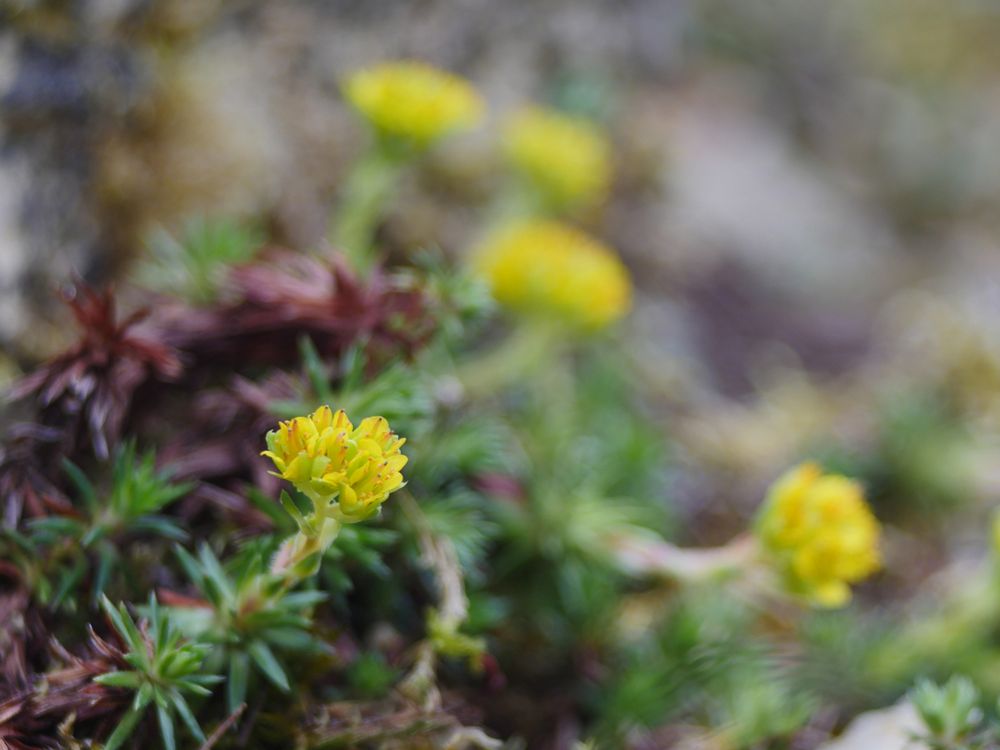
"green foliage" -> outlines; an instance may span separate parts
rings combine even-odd
[[[50,582],[37,590],[40,597],[54,609],[75,604],[71,594],[92,570],[91,596],[95,604],[104,593],[122,558],[121,540],[138,535],[176,541],[185,540],[187,535],[174,519],[160,513],[164,508],[189,492],[192,484],[171,482],[169,471],[156,470],[155,452],[149,451],[137,457],[135,441],[127,441],[116,451],[107,492],[103,492],[73,463],[64,460],[64,469],[75,489],[83,514],[75,517],[54,516],[31,521],[28,528],[28,543],[41,563],[39,574]]]
[[[983,725],[984,714],[980,708],[981,698],[980,692],[970,680],[962,676],[954,675],[943,686],[926,679],[920,679],[908,695],[926,729],[926,733],[916,736],[931,750],[981,750],[991,745],[991,741],[996,740],[996,733]]]
[[[375,414],[383,415],[399,434],[420,435],[430,427],[434,406],[427,380],[420,371],[405,363],[397,362],[372,377],[366,372],[369,363],[363,345],[351,346],[338,364],[336,376],[320,358],[311,340],[304,336],[299,343],[307,385],[294,399],[273,401],[270,405],[271,410],[279,419],[287,419],[313,411],[317,405],[326,404],[335,409],[344,409],[349,416]]]
[[[507,495],[476,501],[473,493],[462,502],[474,502],[497,527],[487,536],[480,533],[470,554],[487,544],[491,553],[489,573],[490,593],[499,594],[499,604],[515,621],[524,622],[525,638],[546,655],[537,658],[554,669],[584,643],[589,648],[607,648],[613,644],[618,605],[629,584],[609,554],[608,539],[663,528],[666,515],[663,485],[653,468],[663,460],[663,445],[654,427],[632,401],[632,395],[609,359],[589,354],[578,361],[558,360],[528,383],[518,383],[504,404],[504,423],[467,439],[476,449],[472,457],[489,456],[509,486]],[[479,526],[471,513],[469,522],[453,520],[453,527],[440,526],[451,538],[461,540]],[[428,501],[426,513],[434,519],[437,504]],[[436,455],[429,463],[452,463]],[[520,480],[510,483],[514,471]]]
[[[340,605],[344,605],[343,596],[355,588],[349,573],[354,572],[384,581],[391,581],[392,571],[383,560],[383,554],[397,542],[399,535],[395,530],[369,525],[349,525],[342,528],[335,543],[325,553],[320,569],[320,576],[326,588]],[[341,607],[346,611],[346,606]]]
[[[489,516],[482,496],[467,490],[461,489],[441,499],[431,499],[421,503],[421,509],[433,534],[449,539],[454,547],[465,576],[475,580],[477,568],[484,560],[490,544],[498,534],[499,527]]]
[[[183,540],[187,535],[174,520],[158,514],[163,508],[188,493],[193,486],[188,483],[175,484],[171,482],[169,472],[156,469],[155,453],[151,450],[137,458],[135,441],[127,441],[119,450],[113,465],[110,490],[106,502],[101,503],[94,486],[76,466],[69,462],[65,462],[65,467],[91,517],[91,524],[81,541],[85,547],[100,539],[123,533],[148,533],[168,539]]]
[[[440,417],[435,427],[433,440],[419,441],[406,449],[413,455],[412,468],[408,471],[411,481],[427,488],[444,487],[463,479],[489,473],[509,475],[517,473],[522,469],[524,461],[514,432],[509,424],[490,413],[465,413],[459,418]]]
[[[55,601],[53,585],[55,584],[69,592],[78,578],[73,574],[68,574],[70,583],[66,583],[60,578],[52,581],[47,571],[46,551],[29,536],[14,529],[0,527],[0,557],[17,570],[34,596],[39,602],[48,603]],[[59,601],[66,597],[64,593]]]
[[[352,663],[348,670],[346,675],[351,687],[351,692],[363,698],[378,698],[385,695],[399,676],[398,671],[389,666],[380,652],[376,651],[367,651],[360,654]]]
[[[194,739],[205,742],[205,736],[184,696],[188,694],[199,697],[212,695],[209,687],[220,680],[218,676],[201,673],[202,664],[210,647],[205,643],[186,641],[151,594],[148,609],[148,618],[141,626],[137,625],[122,603],[116,608],[105,596],[101,601],[101,607],[126,646],[125,660],[132,669],[109,672],[95,678],[95,682],[112,687],[125,689],[134,692],[133,702],[105,744],[105,750],[115,750],[125,742],[148,709],[155,706],[163,746],[167,750],[176,750],[174,719],[179,718]]]
[[[613,353],[591,355],[581,359],[575,370],[552,368],[534,387],[512,419],[520,445],[527,457],[529,478],[536,496],[550,496],[558,507],[550,510],[553,516],[563,513],[568,519],[579,505],[581,522],[585,524],[587,505],[603,505],[607,526],[647,525],[660,529],[667,525],[669,509],[665,501],[666,487],[661,467],[667,449],[658,428],[643,412],[628,383],[621,375]]]
[[[311,613],[314,606],[326,598],[326,594],[318,591],[289,592],[279,587],[277,581],[269,581],[264,566],[265,555],[268,550],[266,543],[251,544],[231,560],[227,571],[206,543],[200,546],[196,558],[179,546],[176,551],[179,561],[190,579],[211,605],[211,609],[173,609],[171,615],[185,630],[206,642],[221,645],[221,649],[214,654],[215,661],[222,662],[228,676],[226,686],[228,709],[233,712],[246,698],[251,668],[280,690],[287,693],[291,688],[287,672],[276,654],[322,650],[322,644],[311,635]]]
[[[470,636],[459,631],[457,627],[448,624],[441,616],[437,610],[431,609],[426,615],[428,640],[437,654],[451,658],[467,660],[472,668],[476,668],[480,663],[486,648],[486,644],[483,638]]]
[[[383,559],[383,555],[399,541],[399,534],[396,530],[370,524],[346,525],[340,529],[336,542],[326,550],[320,563],[319,576],[325,590],[330,596],[330,604],[340,609],[343,614],[347,612],[344,596],[354,589],[351,573],[386,581],[391,580],[391,571]],[[291,492],[283,491],[281,495],[289,501],[281,505],[258,492],[251,491],[248,496],[255,506],[267,514],[274,524],[276,535],[282,538],[293,533],[298,529],[294,516],[308,507],[309,501],[296,490]]]
[[[906,668],[880,669],[880,661],[899,633],[895,626],[881,618],[859,618],[850,611],[822,611],[807,614],[798,625],[797,639],[803,650],[794,668],[796,681],[805,689],[820,697],[826,703],[840,705],[852,710],[861,710],[865,707],[883,705],[893,702],[909,683],[908,668],[919,669],[922,665],[918,663]]]
[[[669,458],[669,443],[663,431],[622,366],[625,354],[614,342],[602,342],[601,346],[583,356],[576,374],[575,435],[583,436],[578,441],[578,464],[592,475],[588,478],[605,493],[644,498],[660,513],[659,523],[667,523],[669,509],[663,501],[666,495],[665,460]]]
[[[162,228],[153,232],[148,241],[150,253],[137,271],[137,279],[141,285],[153,290],[180,297],[194,304],[207,304],[216,298],[227,267],[249,261],[260,247],[262,239],[257,232],[230,220],[197,218],[187,221],[177,238]]]
[[[429,301],[438,324],[437,336],[450,347],[456,345],[492,313],[496,306],[487,284],[463,266],[449,263],[442,253],[423,249],[414,255],[412,269],[399,272],[408,283],[420,288]]]
[[[607,691],[600,693],[599,705],[602,716],[602,735],[608,738],[620,737],[635,727],[655,727],[680,720],[721,728],[734,747],[751,748],[768,739],[788,736],[806,721],[815,707],[815,698],[796,684],[772,644],[751,632],[754,613],[742,603],[731,598],[723,590],[707,589],[682,597],[669,610],[653,637],[620,644],[620,654],[624,661],[618,677]]]

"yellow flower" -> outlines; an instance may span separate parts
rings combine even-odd
[[[512,165],[542,192],[551,202],[563,206],[596,203],[606,194],[611,179],[611,149],[605,134],[590,121],[539,107],[528,107],[517,113],[508,120],[504,129],[503,138],[505,154]]]
[[[406,440],[394,435],[384,417],[367,417],[355,428],[343,410],[334,411],[324,405],[308,416],[299,417],[283,422],[266,436],[268,450],[261,454],[272,460],[277,470],[273,474],[287,480],[312,500],[319,518],[333,517],[345,523],[363,520],[378,510],[389,494],[403,485],[401,470],[408,460],[399,450]]]
[[[631,305],[631,285],[627,270],[611,249],[585,234],[569,226],[553,221],[532,221],[503,228],[488,238],[475,260],[478,269],[490,281],[494,296],[500,303],[518,311],[549,317],[556,317],[585,328],[599,328],[623,316]]]
[[[793,590],[821,606],[836,607],[845,604],[851,597],[849,585],[864,579],[880,567],[880,559],[877,547],[881,527],[867,505],[860,484],[843,476],[824,473],[816,463],[804,463],[792,469],[777,480],[770,490],[757,522],[757,535],[765,552],[777,566]]]
[[[480,95],[467,80],[417,61],[388,62],[354,73],[345,81],[343,88],[346,99],[383,134],[423,145],[453,131],[473,127],[481,121],[485,107]]]

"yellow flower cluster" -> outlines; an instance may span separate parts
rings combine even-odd
[[[804,463],[792,469],[777,480],[770,490],[757,522],[757,534],[765,553],[776,563],[792,589],[820,606],[835,607],[845,604],[851,597],[849,584],[861,581],[880,567],[878,548],[880,526],[867,505],[860,484],[843,476],[824,473],[816,463]]]
[[[277,469],[274,474],[290,482],[313,501],[319,516],[333,517],[342,522],[360,521],[374,514],[390,494],[403,485],[402,469],[408,458],[399,451],[406,440],[395,436],[384,417],[367,417],[355,428],[343,410],[334,411],[324,405],[308,416],[299,417],[283,422],[266,436],[267,450],[262,455],[269,457]]]
[[[490,282],[494,296],[500,303],[520,312],[558,318],[584,328],[597,329],[623,316],[631,305],[631,285],[627,270],[611,249],[580,231],[555,221],[530,221],[503,228],[488,238],[476,256],[477,267]]]
[[[599,201],[607,192],[611,176],[611,147],[603,132],[590,121],[539,107],[528,107],[515,114],[508,120],[503,133],[503,143],[506,156],[515,169],[523,175],[552,203],[561,206],[587,205]]]
[[[473,127],[481,121],[485,108],[483,101],[473,86],[465,79],[418,61],[398,61],[384,63],[355,73],[346,80],[343,86],[345,97],[380,133],[420,145],[425,145],[450,132]]]

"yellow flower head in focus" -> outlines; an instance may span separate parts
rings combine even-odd
[[[836,607],[847,603],[851,596],[849,584],[861,581],[880,567],[878,547],[880,527],[865,500],[860,484],[841,475],[827,474],[815,463],[806,462],[788,471],[773,484],[758,518],[757,534],[763,548],[776,564],[793,590],[821,606]]]
[[[604,133],[597,126],[585,119],[538,107],[528,107],[515,114],[507,121],[503,134],[504,151],[511,164],[546,196],[552,203],[562,206],[592,204],[602,199],[607,192],[611,177],[611,147]]]
[[[549,317],[556,317],[585,328],[599,328],[623,316],[631,305],[631,284],[627,270],[612,250],[578,230],[555,221],[532,221],[503,228],[488,238],[476,257],[477,267],[490,283],[495,298],[502,304],[517,311]]]
[[[425,145],[450,132],[473,127],[481,121],[485,108],[482,98],[469,82],[460,77],[418,61],[388,62],[354,73],[343,84],[344,97],[381,133],[421,145]]]
[[[268,450],[262,453],[272,460],[277,470],[273,474],[290,482],[313,501],[319,511],[333,507],[334,497],[337,502],[333,513],[339,521],[350,522],[362,520],[376,512],[389,494],[403,485],[402,469],[408,458],[399,451],[406,439],[397,437],[383,417],[367,417],[355,428],[343,410],[333,411],[325,404],[312,414],[282,422],[266,436]]]

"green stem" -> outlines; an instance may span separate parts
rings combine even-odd
[[[406,155],[375,141],[355,164],[346,178],[341,191],[339,204],[332,219],[330,235],[332,243],[350,259],[355,269],[363,273],[370,268],[374,260],[374,242],[376,229],[407,159]]]
[[[654,536],[616,535],[607,537],[608,550],[621,568],[629,573],[664,578],[689,583],[731,575],[747,569],[752,566],[757,556],[756,542],[751,535],[740,536],[724,546],[711,548],[680,548]]]
[[[521,320],[512,333],[494,349],[464,365],[457,374],[467,398],[474,399],[489,396],[509,385],[525,378],[550,362],[559,354],[561,338],[558,328],[539,321]]]
[[[483,246],[491,236],[507,227],[529,221],[544,219],[549,215],[537,191],[516,181],[508,180],[501,188],[497,197],[489,208],[480,229],[477,231],[469,245],[473,250]]]
[[[304,579],[314,574],[315,570],[305,570],[302,565],[313,555],[319,557],[332,545],[339,533],[341,525],[336,519],[327,518],[322,521],[318,534],[308,535],[300,531],[283,542],[271,566],[270,575],[280,577],[282,581],[277,593],[282,595]]]
[[[487,232],[516,222],[543,218],[553,213],[548,210],[544,200],[540,193],[531,185],[521,180],[508,180],[502,188],[500,194],[490,210],[487,225]]]

